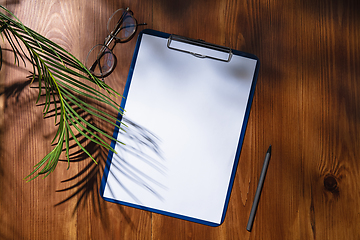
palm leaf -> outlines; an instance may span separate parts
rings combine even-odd
[[[86,98],[97,101],[101,105],[106,105],[116,110],[120,114],[124,113],[120,107],[111,97],[120,95],[108,85],[90,73],[86,67],[76,58],[60,46],[22,24],[20,20],[4,7],[0,5],[0,8],[6,12],[10,17],[0,11],[0,33],[3,39],[7,41],[11,47],[14,55],[15,64],[31,62],[33,69],[31,85],[36,78],[38,81],[38,87],[39,93],[36,104],[42,96],[42,91],[44,90],[45,101],[43,110],[44,118],[48,113],[53,105],[55,124],[58,128],[52,142],[55,145],[52,151],[45,156],[39,163],[35,165],[33,170],[25,179],[30,181],[41,175],[45,177],[55,170],[65,144],[66,159],[70,165],[69,148],[69,142],[72,137],[78,146],[96,163],[96,161],[91,155],[81,144],[76,136],[81,136],[94,143],[111,151],[115,151],[102,137],[112,140],[118,141],[105,132],[96,127],[79,114],[77,110],[79,110],[114,125],[118,125],[117,119],[98,107],[89,104],[85,102]],[[2,61],[2,50],[0,46],[0,70]],[[89,82],[93,83],[95,87],[90,87]],[[105,90],[106,94],[102,93],[101,90]]]

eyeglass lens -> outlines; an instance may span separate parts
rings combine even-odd
[[[100,77],[106,76],[108,74],[112,71],[115,65],[116,58],[115,57],[110,49],[104,45],[100,44],[101,45],[97,45],[90,51],[86,60],[86,66],[95,76]]]
[[[134,33],[136,29],[137,24],[135,19],[132,15],[132,13],[123,9],[118,9],[118,10],[114,12],[112,16],[109,18],[107,26],[108,34],[114,36],[117,40],[121,41],[125,41],[129,39]]]

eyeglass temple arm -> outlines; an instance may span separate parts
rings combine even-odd
[[[101,58],[98,58],[93,64],[90,68],[89,70],[93,72],[95,69],[96,65],[98,65],[102,79],[103,82],[104,80],[103,73],[100,63],[99,59]]]
[[[128,12],[129,10],[129,8],[126,9],[126,10],[119,19],[114,29],[110,34],[116,36],[119,31],[118,29],[121,25],[121,23],[122,23],[125,16]],[[115,34],[113,33],[115,30]]]
[[[105,41],[104,45],[108,47],[110,44],[115,38],[115,37],[122,29],[127,28],[133,27],[136,26],[147,25],[147,23],[140,23],[142,24],[129,25],[121,27],[118,29],[117,30],[115,33],[116,34],[111,34],[113,33],[109,34],[109,35],[105,40]]]
[[[128,13],[129,9],[128,7],[126,10],[119,19],[114,29],[113,30],[105,40],[104,46],[105,44],[108,47],[111,42],[112,42],[115,37],[119,32],[121,29],[121,28],[119,29],[120,24],[123,22],[124,16]]]

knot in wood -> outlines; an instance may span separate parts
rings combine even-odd
[[[337,179],[331,174],[329,174],[325,176],[324,181],[324,185],[325,189],[331,192],[335,191],[337,188],[338,182],[337,184]]]

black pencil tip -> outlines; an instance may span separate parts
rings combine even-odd
[[[270,145],[268,149],[267,153],[270,153],[271,155],[271,151],[272,145]]]

